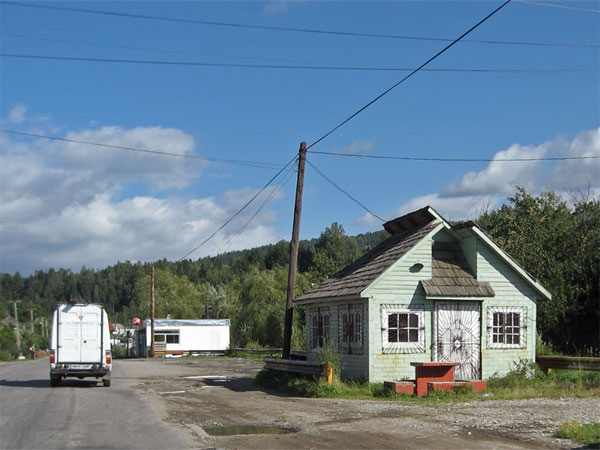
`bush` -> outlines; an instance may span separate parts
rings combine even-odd
[[[119,359],[126,358],[127,356],[127,351],[125,347],[122,347],[117,345],[113,345],[112,348],[111,353],[112,351],[112,357],[115,359]]]
[[[15,359],[14,355],[4,350],[0,350],[0,361],[11,361]]]

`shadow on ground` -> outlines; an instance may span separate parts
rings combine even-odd
[[[20,380],[4,380],[0,380],[0,386],[5,386],[21,388],[47,388],[51,387],[49,379]],[[94,380],[84,380],[69,379],[61,381],[58,387],[73,387],[82,388],[93,387],[97,385],[98,381]]]

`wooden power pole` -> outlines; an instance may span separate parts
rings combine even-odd
[[[154,267],[152,267],[151,278],[151,309],[150,313],[151,317],[151,345],[150,356],[154,358],[155,351],[154,328],[155,328],[154,311]]]
[[[30,331],[33,336],[34,330],[33,313],[33,309],[29,309],[30,315]]]
[[[296,271],[298,252],[303,190],[304,176],[307,146],[306,142],[301,142],[299,151],[297,183],[295,202],[292,237],[290,245],[290,256],[286,307],[284,325],[284,333],[282,355],[282,359],[290,359],[293,318],[293,312],[295,291]]]
[[[18,355],[21,355],[21,345],[20,332],[18,318],[17,303],[21,303],[21,300],[15,300],[11,301],[13,304],[14,317],[16,322],[15,334],[16,336],[16,342]]]

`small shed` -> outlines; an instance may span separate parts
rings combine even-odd
[[[337,348],[342,356],[342,378],[360,378],[375,382],[413,378],[416,373],[410,363],[435,362],[457,362],[455,373],[457,379],[486,379],[495,374],[506,374],[520,359],[535,360],[536,314],[537,302],[552,298],[551,294],[521,267],[472,221],[453,226],[429,206],[385,223],[384,228],[391,234],[389,238],[351,264],[296,299],[295,304],[306,306],[306,344],[308,360],[316,360],[317,349],[328,341]]]
[[[172,319],[155,319],[154,328],[155,354],[181,354],[215,352],[222,352],[228,350],[230,343],[230,319],[204,319],[194,320]],[[137,355],[141,357],[147,357],[151,348],[151,327],[152,323],[151,319],[146,319],[138,326],[136,331]]]

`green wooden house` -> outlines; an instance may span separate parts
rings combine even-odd
[[[392,236],[348,266],[296,299],[295,304],[306,307],[307,360],[315,361],[318,347],[329,341],[340,351],[343,364],[342,378],[365,378],[372,382],[391,381],[414,378],[415,371],[410,362],[456,362],[460,364],[455,370],[456,379],[486,379],[495,374],[505,374],[521,359],[535,360],[537,302],[552,298],[551,294],[521,267],[472,221],[453,226],[429,206],[385,223],[384,227]]]

